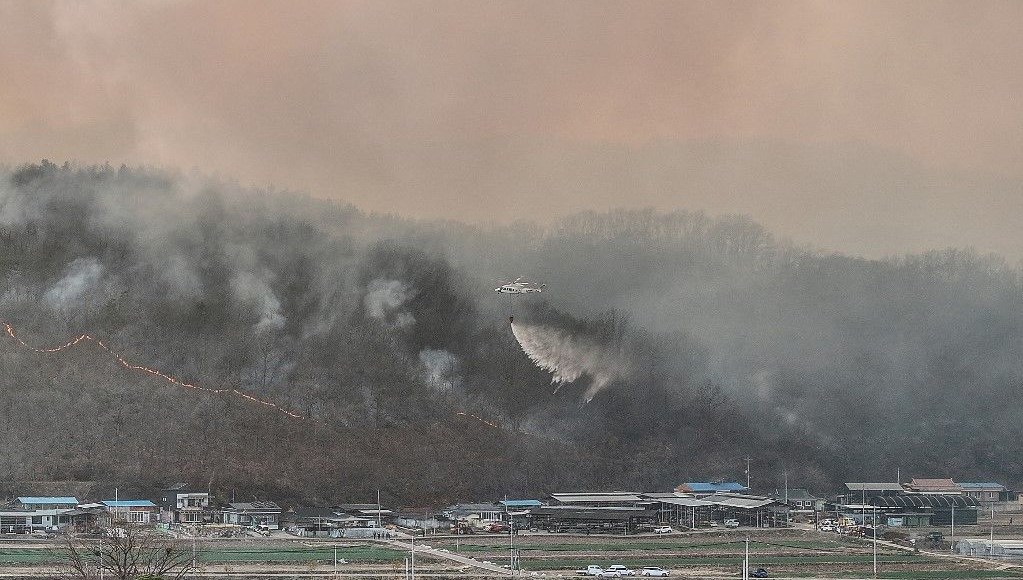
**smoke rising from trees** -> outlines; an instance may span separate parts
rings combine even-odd
[[[589,488],[670,489],[682,480],[739,476],[752,455],[755,487],[773,489],[786,470],[792,482],[826,491],[849,477],[884,480],[896,472],[1020,482],[1023,471],[1011,444],[1023,434],[1023,285],[1020,270],[997,257],[954,248],[876,261],[819,252],[780,241],[748,218],[687,212],[622,211],[577,214],[548,227],[526,223],[488,228],[375,215],[286,192],[255,190],[198,175],[148,169],[60,166],[44,161],[0,175],[0,304],[5,318],[33,343],[55,344],[89,331],[126,356],[210,387],[235,386],[308,416],[300,425],[238,401],[186,392],[131,374],[85,347],[50,357],[0,345],[0,480],[92,479],[140,482],[195,481],[306,500],[362,500],[379,487],[390,501],[417,503]],[[548,284],[542,295],[510,296],[493,293],[493,281],[519,275]]]

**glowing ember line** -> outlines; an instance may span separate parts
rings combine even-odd
[[[455,414],[461,416],[474,419],[486,425],[493,428],[499,428],[501,427],[497,424],[482,418],[476,415],[462,411],[460,411]]]
[[[157,369],[131,363],[114,351],[104,342],[88,334],[83,334],[65,344],[51,348],[37,348],[30,345],[17,336],[11,324],[4,322],[3,324],[9,337],[23,347],[33,352],[46,354],[59,352],[75,346],[84,341],[92,341],[117,361],[119,365],[129,370],[145,373],[161,378],[170,383],[184,388],[196,390],[216,395],[234,395],[243,399],[269,407],[292,418],[301,419],[301,415],[278,405],[268,400],[261,399],[234,388],[215,389],[188,383]]]

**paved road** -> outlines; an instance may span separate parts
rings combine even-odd
[[[427,554],[434,558],[447,560],[486,571],[498,576],[514,576],[513,572],[498,565],[494,564],[488,564],[478,560],[446,551],[442,551],[419,544],[415,548],[416,554]],[[413,543],[395,539],[386,541],[391,546],[407,551],[411,551]]]

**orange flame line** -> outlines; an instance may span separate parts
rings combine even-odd
[[[34,352],[47,354],[59,352],[73,347],[84,341],[92,341],[116,360],[118,364],[129,370],[141,372],[159,377],[170,383],[184,388],[196,390],[216,395],[234,395],[249,401],[270,407],[292,418],[301,419],[301,415],[267,400],[261,399],[235,388],[215,389],[189,383],[157,369],[131,363],[110,348],[106,343],[88,334],[83,334],[65,344],[51,348],[37,348],[30,345],[17,336],[11,323],[3,322],[4,326],[8,335],[16,342],[26,349]]]
[[[461,416],[474,419],[490,427],[499,429],[501,427],[497,424],[482,418],[476,415],[462,411],[459,411],[455,414]]]

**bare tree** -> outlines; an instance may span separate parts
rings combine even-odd
[[[194,554],[192,550],[183,549],[171,539],[153,530],[137,526],[128,526],[114,529],[115,533],[98,541],[87,540],[70,535],[63,549],[67,560],[63,577],[69,579],[89,579],[108,578],[120,580],[133,580],[178,579],[195,570]]]

